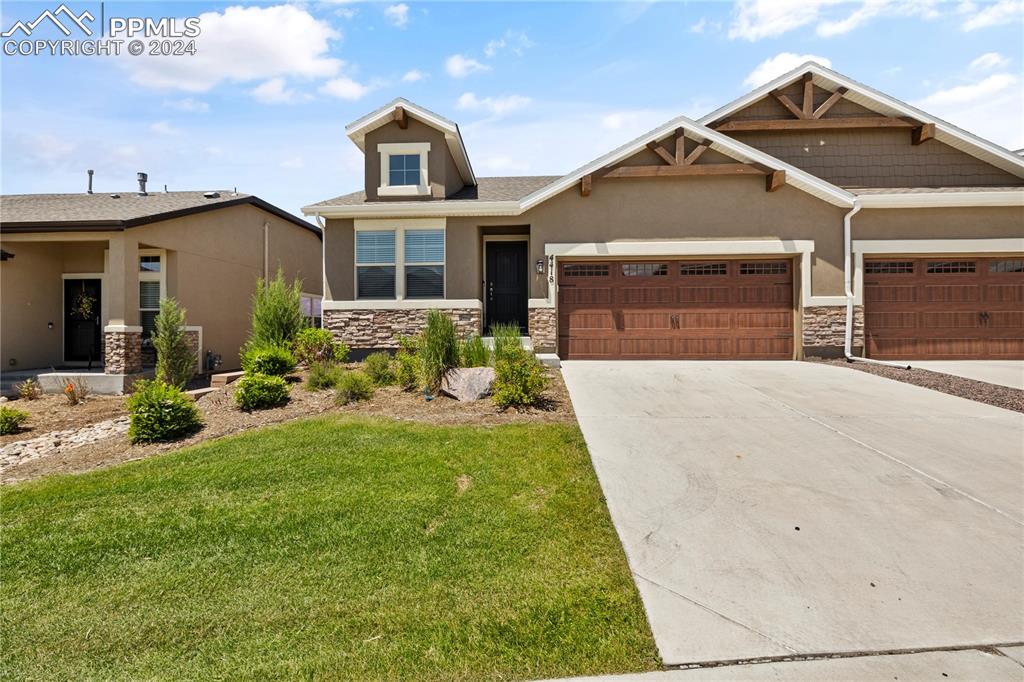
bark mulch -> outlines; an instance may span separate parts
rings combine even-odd
[[[8,484],[58,473],[77,473],[144,458],[260,427],[328,413],[376,416],[442,425],[495,425],[526,422],[575,423],[575,416],[561,373],[556,370],[549,370],[550,385],[540,406],[524,410],[499,411],[490,399],[464,403],[445,397],[437,397],[427,402],[422,394],[405,392],[396,387],[379,387],[371,400],[344,406],[334,405],[334,391],[307,392],[303,384],[305,376],[299,375],[293,384],[289,400],[284,406],[244,413],[235,404],[233,396],[237,383],[197,400],[205,424],[202,429],[187,438],[170,443],[139,445],[129,443],[126,436],[119,436],[8,467],[1,483]],[[15,441],[40,434],[23,432]],[[111,398],[122,404],[124,398]]]
[[[34,400],[21,399],[7,400],[3,405],[26,412],[30,416],[17,434],[0,435],[0,446],[12,442],[26,440],[37,437],[49,432],[75,429],[126,414],[124,398],[120,396],[90,395],[77,405],[71,405],[63,394],[45,394]]]
[[[839,360],[814,360],[812,361],[840,366],[911,384],[1005,409],[1024,413],[1024,391],[1014,388],[917,368],[908,369],[860,362],[851,363],[841,359]]]

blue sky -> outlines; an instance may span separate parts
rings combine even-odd
[[[148,171],[152,188],[205,190],[238,187],[298,214],[300,206],[362,188],[362,154],[344,135],[344,125],[400,95],[459,122],[477,175],[562,174],[681,113],[696,118],[810,57],[1011,149],[1024,147],[1024,0],[973,2],[786,0],[741,0],[737,2],[552,3],[330,2],[261,3],[105,2],[106,17],[201,17],[195,57],[4,56],[1,67],[2,193],[84,191],[86,168],[95,168],[97,191],[130,190],[137,170]],[[60,3],[4,2],[0,14],[3,30]],[[67,1],[70,9],[100,16],[100,3]],[[60,38],[54,28],[38,36]]]

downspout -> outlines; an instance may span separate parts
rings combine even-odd
[[[844,215],[844,279],[846,302],[846,309],[844,351],[845,358],[849,363],[858,362],[895,367],[906,369],[911,369],[910,365],[881,361],[853,355],[854,302],[855,298],[853,287],[854,270],[852,248],[852,219],[862,208],[855,197],[852,209]]]
[[[326,234],[325,223],[319,213],[315,213],[314,216],[317,224],[321,230],[322,256],[322,282],[321,305],[321,320],[320,327],[325,329],[324,324],[323,303],[326,299],[327,293],[326,260]]]

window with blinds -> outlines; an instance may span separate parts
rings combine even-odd
[[[404,259],[405,293],[406,298],[444,298],[445,230],[433,229],[427,230],[408,230],[404,232]]]
[[[357,299],[390,299],[395,297],[396,251],[396,231],[378,231],[357,231],[356,236],[356,277]]]
[[[163,297],[161,273],[163,253],[141,254],[139,260],[139,318],[143,339],[150,339],[155,329],[156,318],[159,312],[161,298]]]

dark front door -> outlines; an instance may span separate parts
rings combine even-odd
[[[100,279],[66,279],[64,283],[64,361],[99,362],[101,346],[101,324],[100,320],[101,284]]]
[[[519,326],[522,334],[526,335],[527,327],[528,291],[527,241],[497,241],[486,243],[485,326],[488,330],[492,325],[502,323],[513,323]]]

